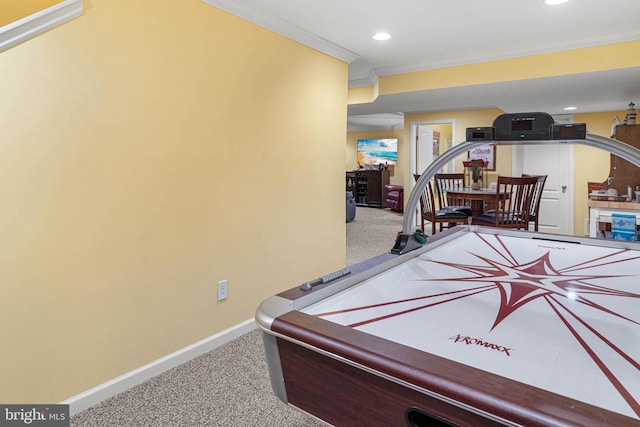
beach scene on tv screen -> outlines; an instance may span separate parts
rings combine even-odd
[[[361,139],[357,141],[358,165],[376,165],[380,164],[395,165],[397,161],[397,139]]]

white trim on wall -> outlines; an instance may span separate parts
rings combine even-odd
[[[82,14],[83,8],[83,4],[82,0],[65,0],[60,3],[4,26],[0,28],[0,52],[1,52],[38,35],[54,27],[62,24]]]
[[[279,34],[326,54],[345,62],[350,63],[359,57],[357,54],[332,43],[296,26],[282,20],[252,5],[234,0],[202,0],[206,3]]]
[[[146,381],[171,369],[189,361],[237,338],[257,328],[254,318],[252,318],[239,324],[172,353],[106,382],[67,399],[59,403],[69,405],[70,417],[99,403]]]

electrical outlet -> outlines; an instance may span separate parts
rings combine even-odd
[[[218,301],[221,301],[227,299],[228,295],[228,282],[226,279],[218,282],[217,297]]]

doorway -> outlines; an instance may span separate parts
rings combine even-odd
[[[452,147],[455,140],[455,122],[453,121],[435,121],[411,122],[411,174],[421,174],[427,167],[431,163],[447,150]],[[455,172],[455,161],[453,160],[445,165],[444,165],[441,172]]]
[[[447,150],[453,146],[455,139],[455,120],[444,120],[442,121],[423,121],[411,123],[411,144],[410,148],[411,158],[411,183],[410,187],[412,191],[415,185],[414,174],[420,174],[436,159]],[[439,172],[451,173],[455,171],[455,160],[452,160],[443,166]],[[415,217],[415,225],[418,226],[420,222],[420,217],[419,206],[416,206]]]

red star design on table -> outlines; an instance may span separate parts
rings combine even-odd
[[[474,287],[435,294],[363,306],[359,306],[333,312],[317,313],[318,318],[341,313],[353,312],[419,300],[428,300],[450,295],[448,299],[411,308],[393,313],[364,320],[346,326],[357,327],[446,303],[496,289],[500,291],[500,303],[495,321],[491,328],[492,330],[510,315],[532,301],[543,298],[549,302],[563,299],[573,300],[634,323],[638,323],[592,301],[587,298],[587,294],[595,294],[634,298],[640,298],[640,295],[586,282],[587,280],[606,279],[624,276],[616,275],[602,275],[570,273],[577,270],[604,266],[609,264],[640,259],[640,255],[620,260],[613,260],[617,255],[628,251],[622,250],[578,265],[557,269],[552,265],[548,251],[536,259],[520,262],[512,254],[499,236],[495,235],[497,244],[490,243],[485,236],[475,234],[504,262],[499,262],[489,257],[469,252],[484,263],[480,264],[463,264],[438,260],[428,261],[475,274],[471,276],[419,279],[423,281],[444,282],[466,282],[475,283]],[[486,285],[476,286],[479,282],[486,282]]]
[[[468,282],[471,287],[411,298],[349,308],[333,312],[317,313],[318,317],[370,309],[421,300],[427,302],[414,307],[367,319],[347,325],[353,328],[440,305],[498,289],[500,299],[495,320],[490,330],[494,330],[511,315],[528,304],[543,299],[572,335],[590,358],[635,413],[640,417],[640,404],[627,388],[623,379],[618,377],[595,350],[592,343],[573,325],[572,321],[584,328],[596,337],[600,344],[608,348],[611,353],[616,354],[633,369],[640,371],[640,362],[637,355],[627,354],[576,312],[568,302],[576,302],[635,325],[640,323],[590,299],[588,295],[605,295],[616,297],[639,299],[640,295],[596,284],[599,280],[619,278],[628,276],[588,274],[584,271],[640,259],[636,252],[625,249],[610,251],[600,257],[562,268],[555,268],[548,251],[534,259],[524,261],[518,260],[499,235],[486,236],[475,232],[476,237],[484,241],[491,253],[487,256],[467,251],[481,262],[476,264],[449,262],[441,260],[425,259],[426,261],[466,272],[467,276],[419,279],[426,282],[452,282],[457,284]]]
[[[557,296],[571,299],[604,311],[610,314],[635,322],[608,309],[590,301],[583,295],[588,293],[635,297],[640,297],[640,295],[622,292],[618,290],[590,284],[584,280],[605,279],[620,276],[602,275],[568,274],[555,269],[551,263],[548,251],[538,258],[523,264],[514,263],[510,264],[498,262],[477,254],[472,254],[487,264],[482,266],[438,261],[437,263],[477,274],[473,277],[467,277],[449,278],[444,280],[462,282],[467,281],[492,283],[499,289],[501,300],[496,319],[491,329],[497,326],[511,314],[528,303],[536,299]],[[429,279],[440,281],[444,279]]]

